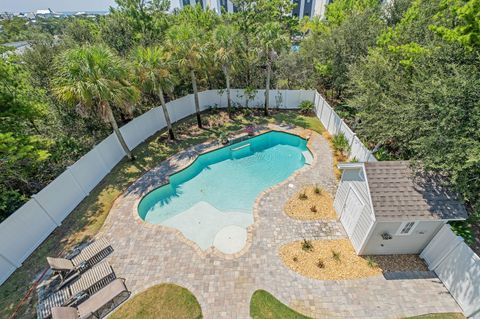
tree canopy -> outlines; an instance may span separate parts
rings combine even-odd
[[[461,195],[471,214],[471,222],[480,217],[480,57],[479,0],[393,0],[383,4],[376,0],[336,0],[327,6],[325,18],[305,18],[301,21],[289,15],[294,5],[288,0],[233,0],[237,12],[218,14],[197,4],[167,14],[168,0],[118,0],[109,15],[90,19],[80,17],[39,19],[36,24],[27,24],[24,19],[16,18],[1,21],[0,43],[27,39],[32,47],[22,56],[0,60],[0,101],[2,125],[0,129],[1,218],[6,217],[111,131],[99,116],[85,118],[81,110],[90,109],[95,115],[109,115],[101,111],[107,103],[113,113],[107,118],[114,129],[137,115],[166,100],[212,88],[226,89],[230,97],[230,87],[247,88],[246,101],[258,88],[318,89],[379,159],[408,159],[421,163],[425,169],[443,176],[450,187]],[[228,98],[230,111],[237,107]],[[300,50],[292,50],[292,45],[298,46]]]

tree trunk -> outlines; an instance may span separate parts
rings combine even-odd
[[[267,116],[269,115],[269,97],[270,83],[271,69],[271,65],[270,61],[267,61],[267,70],[266,81],[265,100],[265,104],[264,115]]]
[[[134,158],[123,137],[119,129],[116,121],[113,115],[113,113],[109,104],[105,102],[104,106],[106,109],[106,113],[109,121],[121,145],[129,160],[134,160]]]
[[[163,90],[161,85],[159,85],[159,94],[161,105],[163,111],[167,126],[169,134],[170,139],[175,140],[175,137],[171,122],[167,107],[166,106],[163,94]]]
[[[196,78],[194,70],[190,70],[192,85],[194,93],[194,97],[196,113],[198,127],[200,128],[204,127],[202,125],[200,113],[200,108],[199,104],[198,91],[196,82]]]
[[[230,81],[229,77],[228,68],[225,64],[223,67],[223,71],[226,79],[226,83],[227,99],[227,110],[229,114],[232,112],[232,107],[230,89]]]
[[[208,72],[208,68],[206,64],[207,63],[203,63],[204,66],[206,71],[205,73],[207,77],[208,89],[213,89],[214,87],[210,76],[210,72]]]

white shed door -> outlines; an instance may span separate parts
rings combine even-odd
[[[344,206],[341,216],[340,220],[347,233],[350,238],[352,235],[361,213],[363,209],[364,204],[360,199],[357,193],[350,187]]]

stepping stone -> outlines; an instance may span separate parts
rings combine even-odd
[[[246,229],[235,225],[231,225],[223,228],[216,234],[213,244],[218,250],[226,254],[233,254],[238,252],[242,250],[246,243],[247,237],[247,233]]]

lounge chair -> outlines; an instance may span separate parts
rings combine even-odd
[[[92,295],[106,286],[116,278],[115,274],[109,263],[106,261],[102,261],[86,271],[70,282],[65,286],[49,295],[43,300],[39,301],[37,308],[37,317],[40,319],[49,318],[51,314],[51,308],[65,306],[76,305],[82,302],[90,295]]]
[[[86,270],[89,266],[86,262],[82,262],[81,264],[75,265],[73,263],[70,259],[63,258],[59,258],[47,257],[47,261],[54,274],[58,274],[60,277],[62,282],[71,276],[82,272]]]
[[[61,277],[62,281],[72,274],[83,271],[99,262],[113,251],[113,249],[109,243],[103,238],[95,240],[95,241],[82,249],[77,248],[66,258],[59,258],[47,257],[47,261],[51,269]]]
[[[52,319],[77,319],[102,318],[112,310],[128,298],[130,294],[125,285],[123,279],[116,279],[91,296],[85,301],[76,307],[56,307],[52,308]]]

